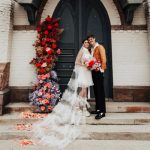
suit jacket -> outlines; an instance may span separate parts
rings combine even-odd
[[[96,59],[98,61],[101,63],[101,67],[104,71],[107,67],[106,64],[106,54],[105,49],[102,45],[98,45],[94,50],[93,55]]]

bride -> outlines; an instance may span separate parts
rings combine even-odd
[[[33,138],[34,138],[38,139],[38,143],[57,149],[62,149],[65,147],[79,136],[81,131],[80,132],[80,127],[79,125],[85,124],[86,119],[84,118],[91,115],[90,114],[87,110],[90,106],[87,100],[90,96],[90,88],[93,84],[91,72],[84,64],[85,59],[91,56],[88,50],[89,46],[89,44],[87,40],[82,41],[82,46],[78,53],[77,58],[76,56],[75,66],[67,88],[63,94],[61,99],[59,103],[57,104],[53,110],[54,111],[41,121],[33,125],[33,134],[34,132]]]

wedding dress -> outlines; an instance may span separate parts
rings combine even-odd
[[[33,138],[34,138],[38,139],[38,143],[45,145],[52,148],[59,149],[63,149],[80,135],[80,126],[78,125],[85,124],[86,122],[86,118],[85,118],[87,111],[87,107],[91,107],[90,106],[87,101],[87,93],[86,89],[93,85],[91,71],[87,69],[84,65],[84,59],[91,55],[90,54],[88,50],[84,47],[82,47],[79,52],[76,59],[75,64],[75,66],[67,88],[63,94],[61,99],[50,114],[45,118],[41,121],[33,125],[33,134],[34,132]],[[90,96],[90,91],[88,90],[88,99]]]

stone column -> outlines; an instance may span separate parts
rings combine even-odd
[[[9,97],[8,99],[9,91],[8,87],[9,79],[10,63],[11,45],[12,41],[13,25],[13,0],[1,0],[0,3],[0,114],[2,114],[3,108],[3,106],[9,102]]]
[[[147,19],[148,31],[148,35],[149,45],[150,47],[150,0],[148,0],[148,11],[147,15],[148,14]]]
[[[145,10],[145,15],[147,23],[148,32],[148,36],[149,46],[150,48],[150,0],[144,0],[143,3]]]

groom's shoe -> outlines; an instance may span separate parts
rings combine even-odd
[[[95,119],[97,119],[97,120],[102,118],[105,117],[105,113],[98,112],[96,116],[95,115]]]

